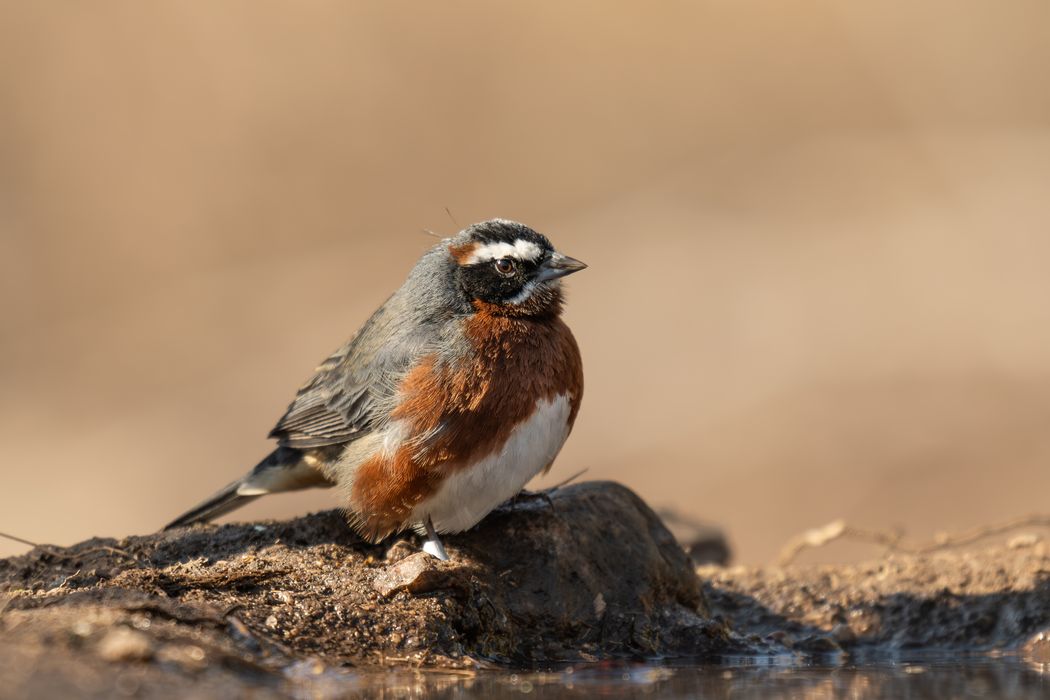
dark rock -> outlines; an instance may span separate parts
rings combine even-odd
[[[818,635],[810,635],[802,639],[796,641],[793,646],[794,650],[810,654],[827,654],[840,653],[842,649],[838,643],[829,637]]]
[[[732,558],[732,551],[725,533],[716,525],[696,519],[673,510],[665,508],[657,512],[667,525],[695,564],[699,566],[704,565],[728,566]]]

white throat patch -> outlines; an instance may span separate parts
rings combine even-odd
[[[543,254],[541,248],[533,242],[523,239],[516,239],[513,244],[502,242],[489,243],[484,245],[480,245],[475,248],[465,262],[466,265],[503,258],[511,258],[530,261],[535,260]]]

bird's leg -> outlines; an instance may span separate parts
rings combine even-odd
[[[427,535],[427,539],[422,546],[423,551],[440,560],[445,561],[450,559],[434,527],[430,516],[428,515],[424,521],[424,525]]]

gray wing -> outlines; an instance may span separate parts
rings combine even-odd
[[[283,445],[296,448],[309,448],[350,442],[384,424],[393,406],[393,398],[402,377],[430,351],[435,327],[406,317],[396,294],[374,314],[356,336],[323,362],[312,377],[300,388],[295,399],[269,435]]]

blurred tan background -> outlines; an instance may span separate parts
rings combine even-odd
[[[769,560],[789,535],[840,516],[861,527],[903,527],[918,538],[1050,507],[1050,4],[1044,2],[776,2],[552,3],[178,2],[4,2],[0,14],[0,530],[49,543],[150,531],[253,465],[270,447],[264,436],[316,363],[347,337],[395,287],[431,240],[421,229],[451,234],[461,225],[497,215],[526,221],[592,267],[571,281],[568,317],[584,352],[588,389],[577,429],[545,484],[587,467],[587,478],[620,479],[653,503],[725,525],[743,562]],[[237,517],[283,516],[334,505],[334,493],[316,492],[260,500]],[[857,547],[817,552],[811,559],[873,554]],[[0,555],[25,550],[0,540]]]

